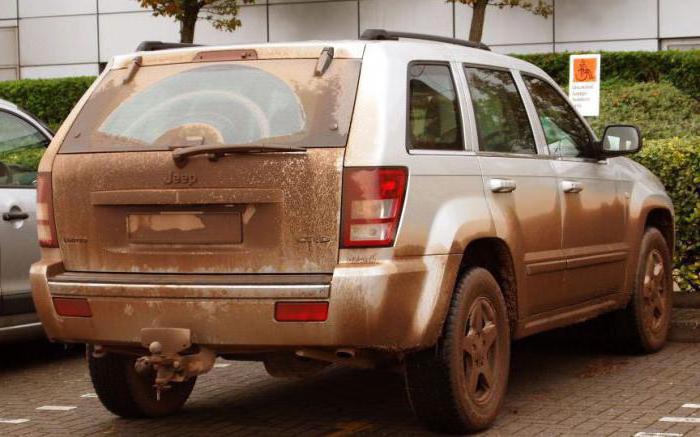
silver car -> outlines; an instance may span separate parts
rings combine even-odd
[[[0,211],[2,218],[0,225],[0,342],[29,339],[43,335],[43,330],[34,309],[29,281],[29,266],[39,258],[39,248],[37,243],[36,216],[36,194],[37,166],[40,158],[52,137],[51,131],[38,120],[12,103],[0,99]]]
[[[301,376],[334,364],[367,368],[391,365],[404,369],[411,403],[418,416],[436,431],[461,432],[483,429],[495,419],[507,389],[511,340],[609,313],[615,335],[630,350],[652,352],[665,345],[670,316],[673,209],[662,185],[647,169],[622,156],[641,148],[640,132],[632,126],[609,126],[600,142],[554,82],[538,67],[467,42],[430,36],[369,31],[362,40],[265,44],[223,47],[180,47],[159,43],[142,44],[140,52],[115,58],[62,126],[41,162],[38,189],[41,260],[33,265],[31,276],[37,309],[51,339],[89,343],[89,367],[96,393],[106,408],[123,417],[160,416],[176,412],[186,402],[198,376],[210,371],[216,357],[262,361],[273,376]]]

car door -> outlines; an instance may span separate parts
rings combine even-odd
[[[511,70],[488,67],[466,65],[464,69],[473,108],[479,147],[478,157],[482,173],[484,190],[498,234],[508,243],[513,257],[518,285],[518,306],[521,316],[528,316],[559,308],[563,301],[563,273],[564,261],[561,249],[561,213],[556,177],[547,156],[537,149],[530,118],[517,85],[516,77]]]
[[[566,258],[566,268],[564,276],[569,304],[575,304],[613,293],[623,291],[625,264],[628,248],[624,241],[626,218],[626,203],[614,165],[605,160],[594,160],[591,148],[594,137],[584,123],[559,90],[543,79],[530,75],[523,74],[523,80],[538,114],[544,135],[551,154],[557,158],[551,161],[556,174],[563,215],[562,247]]]
[[[36,233],[36,196],[35,183],[37,176],[37,167],[48,140],[47,135],[27,119],[17,114],[0,109],[0,213],[2,217],[0,224],[0,293],[2,297],[2,315],[34,312],[28,273],[31,264],[39,258],[39,252]]]

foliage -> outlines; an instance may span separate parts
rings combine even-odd
[[[50,128],[55,130],[67,116],[72,108],[86,91],[95,79],[94,77],[74,77],[72,78],[50,79],[32,79],[0,82],[0,98],[16,104],[23,109],[33,114],[38,118],[48,124]]]
[[[605,126],[609,124],[633,124],[640,127],[644,139],[656,139],[694,135],[700,134],[700,101],[694,99],[683,93],[671,84],[666,82],[656,83],[634,83],[614,81],[602,83],[600,116],[587,118],[595,132],[600,136]]]
[[[644,147],[634,158],[649,169],[659,177],[673,201],[676,217],[676,235],[675,278],[681,289],[687,291],[700,291],[700,136],[649,141]]]
[[[700,101],[700,50],[680,51],[670,50],[655,52],[601,52],[601,76],[604,81],[615,79],[620,81],[635,82],[670,82],[680,90],[695,99]],[[514,55],[519,58],[532,63],[543,69],[558,83],[562,85],[568,84],[569,78],[569,56],[574,53],[548,53],[544,54]]]
[[[522,8],[535,14],[546,18],[553,13],[554,9],[552,4],[545,0],[538,0],[534,1],[530,0],[445,0],[453,3],[458,2],[469,6],[473,8],[469,37],[469,41],[481,42],[486,10],[487,6],[492,6],[500,9],[518,7]]]
[[[194,32],[197,19],[202,18],[211,22],[216,29],[228,31],[233,31],[242,25],[238,17],[240,4],[238,0],[138,0],[141,7],[153,9],[153,16],[165,16],[172,17],[181,23],[181,42],[192,43],[194,38]],[[240,0],[245,4],[252,4],[256,0]],[[204,15],[200,16],[203,11]]]

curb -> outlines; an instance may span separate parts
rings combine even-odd
[[[669,334],[669,340],[677,342],[695,343],[700,341],[700,309],[696,308],[673,308],[671,323]]]
[[[700,342],[700,293],[691,293],[675,292],[673,295],[673,303],[674,307],[672,312],[670,329],[669,334],[669,341],[692,343]]]

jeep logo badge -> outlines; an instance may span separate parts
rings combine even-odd
[[[194,173],[171,172],[163,179],[164,185],[183,185],[192,186],[197,181],[197,177]]]

